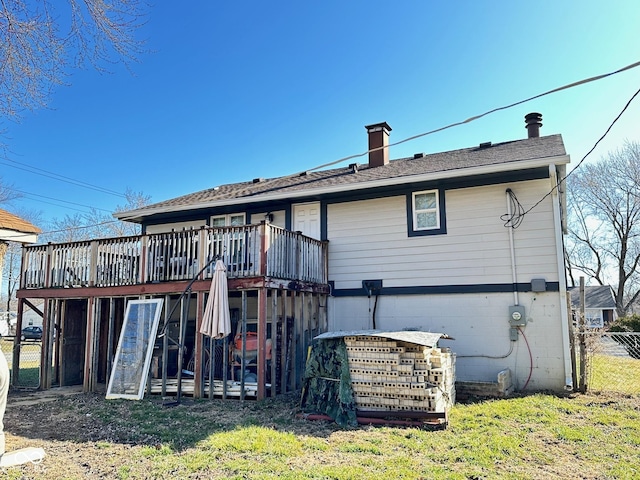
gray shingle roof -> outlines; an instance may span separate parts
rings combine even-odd
[[[612,291],[610,286],[585,286],[585,308],[592,309],[615,309],[616,307]],[[580,302],[580,289],[577,287],[571,287],[567,290],[570,290],[572,307],[579,308]]]
[[[462,170],[475,167],[484,167],[566,155],[565,149],[560,134],[494,144],[486,148],[476,147],[425,155],[421,158],[405,158],[390,161],[388,165],[372,168],[367,165],[359,165],[356,173],[348,167],[317,171],[262,180],[257,182],[250,181],[224,185],[156,203],[134,211],[137,217],[142,216],[155,210],[174,207],[182,209],[190,205],[199,205],[234,199],[242,199],[246,200],[258,195],[275,194],[298,194],[302,192],[331,187],[347,190],[363,183],[380,180],[398,179],[398,183],[409,181],[411,176]],[[128,212],[122,212],[118,217],[126,217]]]

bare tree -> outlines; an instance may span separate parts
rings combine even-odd
[[[124,194],[126,200],[125,204],[116,206],[115,213],[120,212],[137,209],[149,205],[151,202],[151,196],[147,195],[142,192],[137,192],[129,188],[127,188]],[[108,225],[113,236],[120,236],[137,235],[141,233],[141,226],[135,223],[122,221],[117,221]]]
[[[51,223],[48,234],[42,236],[46,241],[59,242],[69,242],[93,239],[137,235],[141,233],[140,225],[135,223],[119,221],[109,214],[94,208],[85,214],[77,213],[73,215],[67,215],[61,219],[55,218]],[[116,212],[135,209],[148,205],[152,197],[141,192],[136,192],[128,188],[125,192],[126,203],[115,207]]]
[[[4,181],[2,177],[0,177],[0,205],[2,205],[11,202],[11,201],[21,197],[21,194],[15,191],[13,184],[8,183]]]
[[[143,43],[136,38],[136,32],[146,19],[146,4],[140,0],[70,0],[64,1],[42,0],[0,0],[0,115],[15,120],[19,119],[22,112],[46,106],[53,87],[63,84],[70,69],[89,65],[101,70],[107,65],[119,62],[129,64],[136,59],[143,50]]]
[[[567,241],[568,268],[580,271],[601,285],[609,284],[613,285],[618,315],[625,316],[640,294],[640,159],[640,142],[627,142],[624,146],[595,163],[585,164],[578,170],[573,172],[568,180],[569,235]]]
[[[89,230],[94,226],[91,224],[87,224],[84,215],[80,213],[76,213],[72,215],[67,214],[62,218],[55,217],[50,221],[46,232],[39,238],[42,241],[57,243],[63,243],[87,240],[91,238]]]

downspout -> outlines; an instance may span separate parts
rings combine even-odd
[[[569,329],[569,319],[565,299],[567,295],[566,272],[564,263],[563,236],[563,231],[561,205],[563,199],[564,193],[561,189],[563,185],[558,185],[557,172],[555,164],[549,164],[549,171],[551,184],[554,225],[556,249],[556,253],[558,264],[559,293],[560,297],[561,330],[565,378],[565,390],[573,390],[572,371],[571,363]]]
[[[514,305],[519,305],[519,301],[517,287],[517,275],[515,257],[514,237],[513,228],[510,224],[508,228],[510,247],[511,262],[512,272],[512,279],[514,299]],[[512,207],[510,194],[512,193],[511,189],[506,189],[507,213],[507,218],[510,219],[512,218]]]

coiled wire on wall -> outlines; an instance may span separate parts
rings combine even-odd
[[[510,203],[509,213],[501,215],[500,219],[504,222],[504,226],[514,229],[518,228],[521,224],[524,218],[525,211],[524,208],[517,198],[514,192],[509,188],[507,188],[506,193],[508,196],[508,200]]]

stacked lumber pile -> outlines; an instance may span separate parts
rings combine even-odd
[[[363,411],[382,411],[447,412],[455,401],[455,355],[448,348],[428,347],[413,343],[389,339],[377,336],[346,336],[345,341],[353,390],[357,409]]]

